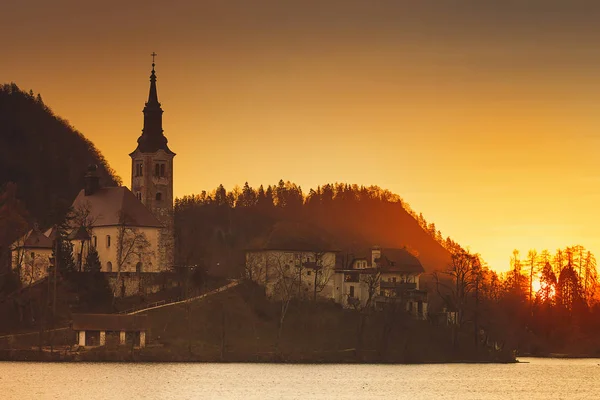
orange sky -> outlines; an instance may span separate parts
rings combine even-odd
[[[409,1],[241,1],[109,1],[94,3],[61,0],[52,2],[25,0],[2,5],[0,82],[15,82],[23,89],[41,93],[45,102],[93,141],[129,185],[131,152],[142,129],[142,109],[147,96],[151,51],[157,51],[158,96],[163,106],[165,135],[176,154],[175,196],[210,190],[222,182],[228,189],[248,181],[251,185],[274,184],[281,178],[300,184],[304,190],[332,181],[381,186],[399,194],[418,212],[464,246],[481,253],[493,268],[506,271],[512,249],[551,249],[579,243],[600,254],[600,213],[595,212],[600,199],[600,162],[596,156],[600,138],[600,4],[578,1],[481,2]]]

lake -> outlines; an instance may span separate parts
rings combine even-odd
[[[522,364],[448,364],[426,365],[334,365],[226,364],[175,363],[162,364],[138,363],[125,364],[113,363],[44,363],[0,362],[0,396],[3,400],[46,399],[189,399],[229,398],[234,399],[288,399],[303,398],[328,399],[332,398],[489,399],[591,399],[600,397],[600,359],[557,359],[521,358]]]

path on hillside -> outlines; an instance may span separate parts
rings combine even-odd
[[[182,300],[177,300],[169,302],[163,300],[159,302],[153,303],[149,305],[145,308],[137,310],[126,310],[119,313],[121,314],[132,315],[147,311],[165,307],[172,306],[189,302],[202,299],[209,296],[222,292],[239,285],[240,281],[238,280],[234,280],[226,285],[225,285],[204,294],[186,299]]]
[[[202,299],[209,296],[225,291],[240,284],[240,280],[233,280],[233,281],[225,285],[204,294],[182,300],[165,301],[165,300],[145,306],[145,308],[134,310],[129,309],[121,312],[118,314],[132,315],[151,310],[171,306]],[[0,336],[0,339],[11,339],[17,337],[36,334],[40,334],[39,330],[30,332],[12,334],[8,334]],[[70,326],[66,326],[44,331],[45,333],[70,329]]]

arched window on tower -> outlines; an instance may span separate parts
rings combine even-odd
[[[107,272],[112,272],[112,264],[109,260],[109,262],[107,262],[106,266]]]
[[[136,272],[138,273],[143,272],[143,269],[141,261],[140,263],[139,261],[136,265]]]
[[[136,161],[135,166],[135,175],[136,177],[143,176],[143,162],[139,161]]]
[[[156,201],[161,201],[162,199],[162,193],[158,192],[155,197]]]
[[[166,166],[164,162],[160,162],[155,164],[155,168],[154,173],[155,177],[164,177],[166,173]]]

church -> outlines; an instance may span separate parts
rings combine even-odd
[[[130,154],[132,166],[131,190],[125,187],[100,187],[96,166],[90,166],[85,177],[85,186],[77,195],[72,205],[73,217],[70,224],[72,230],[69,237],[73,245],[75,268],[81,271],[88,251],[92,246],[97,250],[101,265],[101,271],[108,274],[109,283],[116,289],[114,293],[121,296],[159,290],[156,277],[161,272],[170,271],[174,265],[173,161],[175,154],[168,146],[168,141],[163,132],[162,121],[163,110],[158,100],[155,65],[153,58],[148,99],[143,110],[144,119],[142,133],[137,140],[137,148]],[[51,252],[49,242],[53,241],[55,232],[51,229],[45,232],[29,232],[24,241],[14,243],[13,268],[19,268],[22,282],[32,284],[32,275],[38,280],[47,275],[47,262],[26,262],[32,257],[19,257],[19,255],[28,253],[34,239],[49,248],[44,252],[36,251],[49,260]],[[41,235],[49,240],[39,240]],[[39,266],[40,271],[33,271]]]

